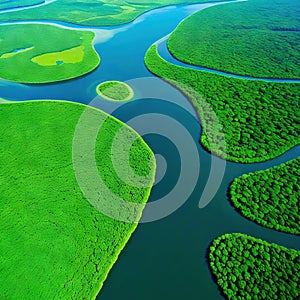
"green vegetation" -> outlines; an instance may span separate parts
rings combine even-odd
[[[9,1],[2,1],[2,3],[0,3],[0,11],[5,9],[9,9],[13,8],[22,7],[39,4],[41,4],[45,2],[44,0],[11,0]]]
[[[98,85],[96,89],[98,94],[102,97],[108,100],[117,101],[125,101],[129,100],[133,97],[134,93],[130,86],[127,84],[123,82],[117,81],[108,81],[102,83]]]
[[[31,61],[38,64],[42,66],[48,66],[57,65],[58,63],[63,64],[70,63],[74,64],[76,63],[83,62],[82,61],[84,57],[84,46],[82,45],[77,47],[76,47],[66,50],[58,52],[47,53],[42,55],[37,56],[32,58]]]
[[[95,69],[99,64],[100,60],[98,55],[92,45],[95,33],[87,31],[70,30],[48,25],[26,24],[19,25],[4,25],[0,26],[0,77],[12,81],[28,83],[44,83],[64,80],[74,78],[87,73]]]
[[[233,204],[241,213],[244,216],[264,226],[278,230],[300,235],[300,157],[297,158],[289,162],[273,168],[244,175],[234,180],[230,187],[230,193]]]
[[[207,2],[207,0],[155,0],[150,2],[145,0],[133,0],[129,1],[121,0],[56,0],[56,1],[45,6],[19,11],[2,14],[0,14],[0,22],[16,20],[56,20],[74,23],[78,24],[98,26],[103,25],[117,25],[131,21],[143,13],[159,7],[175,4],[182,4]],[[223,1],[221,0],[213,0],[216,2]]]
[[[154,44],[148,51],[145,58],[145,63],[151,72],[167,80],[180,89],[189,97],[197,112],[203,129],[201,138],[201,142],[204,147],[215,154],[232,161],[246,163],[264,161],[280,155],[300,143],[300,112],[299,108],[300,102],[300,84],[289,84],[242,80],[182,67],[171,64],[162,59],[157,52],[157,48]],[[222,128],[216,127],[210,110],[215,111]],[[226,140],[226,151],[221,143],[222,129]],[[213,141],[210,145],[208,140]]]
[[[233,233],[235,234],[226,234],[214,240],[210,248],[209,258],[211,270],[218,284],[228,299],[299,299],[300,295],[299,284],[300,260],[300,252],[295,250],[291,250],[274,244],[270,244],[264,241],[242,234]]]
[[[236,74],[248,75],[253,77],[286,78],[300,78],[300,8],[298,0],[250,0],[246,2],[234,3],[227,5],[216,6],[194,14],[179,25],[168,41],[169,50],[177,59],[189,63]]]
[[[135,229],[138,223],[122,222],[111,218],[99,212],[85,199],[75,177],[72,156],[72,150],[74,131],[83,112],[93,119],[104,121],[96,139],[95,160],[101,177],[112,194],[100,190],[96,192],[110,204],[113,193],[127,201],[144,204],[147,200],[154,180],[154,155],[142,139],[131,129],[119,121],[103,112],[84,105],[61,101],[33,101],[15,103],[9,102],[0,105],[0,130],[1,134],[0,145],[1,150],[0,163],[0,273],[1,299],[92,299],[96,297],[110,269]],[[127,185],[117,177],[112,163],[111,150],[113,140],[116,151],[123,152],[124,143],[131,137],[136,139],[130,150],[129,161],[135,175],[127,175],[132,183],[140,182],[141,173],[152,179],[147,180],[148,188],[139,188]],[[123,211],[123,215],[133,213],[139,218],[142,211],[135,207],[135,211]],[[94,124],[88,124],[83,128],[87,138]],[[123,165],[123,160],[114,157],[116,163]],[[122,128],[122,133],[117,135],[117,144],[115,139],[117,132]]]

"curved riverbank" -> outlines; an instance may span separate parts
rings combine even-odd
[[[157,46],[158,52],[161,57],[162,58],[168,62],[175,65],[195,70],[203,71],[205,72],[219,75],[232,78],[244,80],[255,81],[269,82],[278,83],[300,83],[300,79],[289,79],[275,78],[271,78],[253,77],[244,75],[240,75],[227,72],[221,71],[214,69],[203,67],[191,64],[185,63],[175,58],[170,52],[167,45],[168,39],[170,35],[169,33],[168,35],[163,38],[159,40],[155,43]]]

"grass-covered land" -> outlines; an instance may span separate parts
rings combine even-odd
[[[289,162],[273,168],[244,175],[234,180],[230,187],[230,195],[234,206],[240,211],[242,215],[264,226],[289,233],[300,234],[300,157]]]
[[[44,83],[64,80],[74,78],[85,74],[96,68],[100,64],[100,59],[93,46],[94,33],[89,31],[69,30],[49,25],[27,24],[17,25],[0,25],[0,77],[12,81],[27,83]]]
[[[189,63],[236,74],[248,75],[254,77],[285,78],[300,78],[300,6],[298,0],[250,0],[245,2],[222,5],[207,9],[193,15],[180,24],[168,41],[168,46],[172,54],[180,60]]]
[[[0,299],[92,299],[96,297],[109,271],[138,223],[121,222],[102,214],[85,199],[77,182],[73,168],[72,149],[75,128],[83,111],[92,119],[105,120],[95,142],[96,147],[95,160],[101,177],[110,191],[125,200],[142,204],[147,201],[154,178],[155,169],[152,152],[141,138],[131,129],[119,121],[98,110],[70,102],[56,101],[30,101],[32,102],[4,103],[0,104],[0,146],[1,150],[0,163],[0,293]],[[112,143],[117,133],[121,128],[125,129],[114,143],[117,151],[123,152],[124,143],[131,137],[137,138],[130,150],[129,158],[131,167],[135,170],[133,175],[127,175],[132,183],[139,181],[141,174],[151,174],[147,183],[150,188],[139,188],[128,185],[119,179],[114,170],[111,154]],[[112,200],[110,195],[99,189],[99,197],[104,197],[109,204]],[[86,124],[84,129],[88,138],[94,124]],[[141,210],[127,211],[122,213],[141,215]],[[123,161],[115,157],[117,163],[123,166]],[[82,144],[86,141],[83,135]],[[90,178],[91,182],[96,178]]]
[[[159,7],[175,4],[196,3],[207,2],[207,0],[155,0],[150,2],[143,0],[133,0],[129,1],[121,0],[56,0],[56,1],[48,5],[21,11],[12,12],[3,14],[0,15],[0,21],[25,20],[56,20],[79,24],[86,25],[100,26],[101,25],[116,25],[130,22],[143,13]],[[219,2],[223,0],[214,0],[211,2]]]
[[[104,98],[108,100],[117,101],[125,101],[129,100],[133,97],[134,93],[131,87],[127,84],[123,82],[117,81],[108,81],[102,83],[97,86],[96,90],[99,95]]]
[[[300,259],[300,252],[273,244],[242,234],[235,233],[233,234],[226,234],[215,239],[210,247],[209,259],[211,270],[217,282],[225,296],[229,299],[252,299],[256,300],[261,299],[299,299],[300,295],[299,285]]]
[[[148,51],[145,58],[145,63],[151,72],[169,81],[184,92],[192,102],[199,116],[203,130],[201,138],[201,142],[204,147],[213,153],[232,161],[246,163],[264,161],[280,155],[300,143],[300,84],[274,83],[242,80],[218,75],[182,67],[171,64],[162,59],[157,52],[156,46],[154,44]],[[223,148],[220,137],[222,128],[215,128],[213,118],[210,113],[211,108],[215,112],[222,127],[226,140],[226,152]],[[214,142],[209,144],[209,140]]]
[[[1,10],[8,9],[16,8],[20,7],[24,7],[32,5],[41,4],[45,2],[44,0],[7,0],[9,1],[5,0],[7,1],[1,1],[0,4],[0,13],[1,11]]]

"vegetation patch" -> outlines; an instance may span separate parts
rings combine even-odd
[[[259,81],[250,81],[233,78],[177,66],[169,63],[160,57],[157,51],[157,46],[153,45],[148,51],[145,57],[145,63],[151,72],[165,79],[181,90],[187,95],[197,111],[203,129],[200,143],[208,150],[217,155],[232,161],[246,163],[265,161],[280,155],[300,143],[300,84],[275,83]],[[216,127],[211,113],[212,109],[216,114],[222,128]],[[223,131],[226,141],[226,151],[223,147],[221,136]]]
[[[273,168],[244,175],[234,180],[230,187],[230,194],[233,205],[240,211],[242,215],[266,227],[294,234],[300,234],[300,157],[289,162]]]
[[[69,63],[73,63],[71,64],[82,62],[82,61],[84,57],[84,46],[82,45],[77,47],[76,47],[66,50],[60,52],[56,52],[48,53],[34,57],[30,60],[35,63],[36,63],[41,66],[53,66],[58,64]]]
[[[131,87],[127,84],[123,82],[117,81],[108,81],[102,83],[98,85],[96,89],[98,94],[102,97],[108,100],[117,101],[127,101],[129,100],[133,97],[134,93]]]
[[[89,31],[69,30],[60,28],[55,26],[36,24],[21,24],[17,25],[0,25],[0,77],[7,80],[28,83],[44,83],[65,80],[77,77],[85,74],[95,69],[100,64],[100,59],[93,46],[94,33]],[[19,36],[23,38],[15,38]]]
[[[192,64],[236,74],[267,78],[300,78],[300,8],[298,0],[248,0],[250,1],[217,6],[201,11],[193,15],[180,24],[170,38],[168,44],[171,53],[179,60]]]
[[[273,244],[242,234],[235,233],[233,234],[226,234],[214,240],[210,247],[209,256],[210,267],[217,283],[225,295],[227,299],[299,299],[300,295],[299,284],[300,260],[300,251],[289,249]]]
[[[3,59],[10,58],[21,53],[23,53],[31,50],[35,48],[33,47],[27,47],[29,48],[19,49],[15,49],[10,52],[2,54],[0,57],[0,59]]]
[[[124,222],[113,219],[103,214],[92,206],[85,198],[76,180],[73,167],[72,148],[75,129],[83,112],[89,117],[103,122],[95,142],[96,149],[94,157],[99,174],[109,191],[99,190],[98,194],[110,204],[113,199],[112,194],[117,195],[124,200],[144,205],[148,198],[154,179],[155,166],[153,153],[138,134],[119,121],[96,109],[75,103],[59,101],[33,101],[15,103],[9,102],[0,104],[0,130],[1,134],[0,179],[0,299],[95,299],[108,273],[136,227],[137,223]],[[129,138],[135,138],[134,142],[130,149],[129,158],[133,173],[128,174],[127,179],[134,183],[140,182],[141,173],[145,175],[147,188],[128,185],[119,178],[114,169],[111,154],[112,144],[118,153],[124,153],[124,145]],[[85,130],[86,137],[82,142],[87,140],[94,124],[87,124]],[[140,217],[142,208],[135,211],[118,211],[124,215],[133,213]],[[124,162],[118,157],[114,157],[114,163],[123,166]],[[96,178],[88,178],[92,181]]]
[[[95,26],[108,25],[116,25],[126,23],[132,21],[140,15],[150,10],[164,6],[175,4],[182,4],[207,2],[207,0],[156,0],[151,2],[142,0],[133,0],[129,1],[123,0],[90,0],[86,1],[80,0],[56,0],[56,1],[47,5],[21,11],[10,12],[2,14],[0,14],[0,21],[25,20],[57,20],[72,23]],[[213,2],[219,2],[223,0],[216,0]]]
[[[2,1],[2,3],[0,3],[0,13],[1,11],[1,10],[10,9],[21,7],[24,7],[34,5],[41,4],[45,2],[44,0],[11,0],[7,1]]]

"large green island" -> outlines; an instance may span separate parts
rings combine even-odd
[[[95,34],[89,31],[63,29],[55,26],[38,24],[19,24],[15,25],[0,25],[0,77],[7,80],[25,83],[32,83],[39,84],[65,80],[78,77],[94,70],[100,64],[100,59],[92,44]],[[16,39],[18,36],[23,38]]]
[[[108,203],[114,200],[111,195],[116,195],[128,202],[144,204],[147,200],[154,180],[155,167],[152,152],[142,139],[131,129],[119,121],[99,110],[75,103],[60,101],[33,101],[16,103],[9,102],[0,104],[0,128],[1,136],[0,143],[2,151],[0,158],[0,192],[1,196],[0,215],[0,272],[1,299],[91,299],[96,297],[110,269],[135,229],[138,223],[119,221],[103,214],[90,204],[84,196],[76,180],[73,163],[72,148],[75,129],[83,112],[91,119],[95,118],[103,122],[95,142],[95,162],[100,176],[109,190],[110,194],[101,189],[97,192]],[[149,174],[143,188],[131,186],[121,180],[115,170],[112,162],[111,149],[113,141],[117,151],[121,151],[129,137],[133,137],[135,141],[129,152],[130,163],[135,175],[127,175],[131,182],[138,183],[142,175]],[[133,207],[134,211],[127,211],[128,216],[134,213],[139,219],[143,205]],[[84,128],[87,138],[93,128],[88,123]],[[116,158],[119,165],[124,163]],[[83,135],[82,144],[87,139]],[[117,134],[122,127],[122,134]],[[117,207],[115,213],[122,209]],[[114,141],[116,135],[118,139]]]

